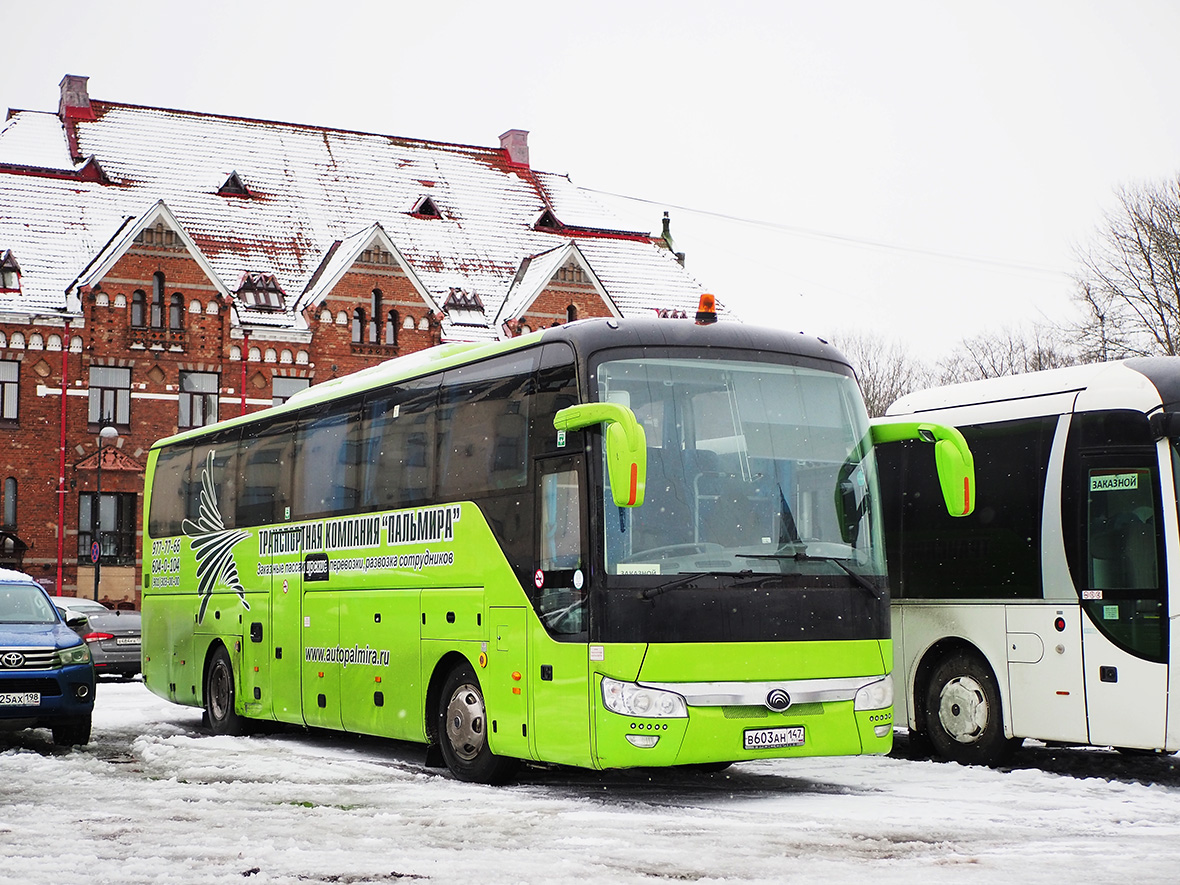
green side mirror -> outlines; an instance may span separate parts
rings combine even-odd
[[[619,507],[637,507],[643,504],[646,478],[646,435],[630,408],[615,403],[586,403],[561,409],[554,417],[554,428],[560,431],[574,430],[601,423],[607,424],[604,430],[607,468],[614,502]]]
[[[926,422],[898,421],[891,419],[877,419],[870,425],[873,445],[914,439],[933,443],[936,468],[945,504],[949,514],[957,517],[970,515],[974,511],[975,497],[974,491],[975,477],[973,456],[961,432],[950,426]]]

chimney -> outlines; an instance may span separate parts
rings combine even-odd
[[[58,114],[63,123],[81,121],[94,121],[96,117],[91,107],[87,87],[88,77],[72,75],[66,75],[60,83],[61,93]]]
[[[507,152],[510,165],[529,167],[528,130],[511,129],[500,135],[501,149]]]

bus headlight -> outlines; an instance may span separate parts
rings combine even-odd
[[[602,691],[604,704],[608,710],[623,715],[647,718],[687,718],[687,707],[683,697],[670,691],[651,688],[603,677],[602,682]]]
[[[857,692],[854,699],[854,710],[876,710],[892,706],[894,697],[892,677],[887,675],[886,677],[863,686]]]

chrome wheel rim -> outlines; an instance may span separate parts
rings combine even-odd
[[[445,728],[448,742],[453,752],[459,759],[469,762],[475,759],[483,749],[486,743],[485,724],[485,710],[479,690],[468,683],[458,687],[452,695],[447,705],[445,717]]]

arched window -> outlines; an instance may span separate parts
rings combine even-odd
[[[178,292],[172,294],[170,301],[169,316],[169,329],[174,330],[179,330],[183,328],[183,320],[185,309],[183,295]]]
[[[150,324],[152,328],[160,329],[164,327],[165,311],[165,281],[163,272],[156,272],[153,276],[153,290],[150,311]]]
[[[391,310],[387,315],[385,330],[385,344],[391,346],[397,346],[397,336],[399,325],[399,318],[396,310]]]
[[[365,327],[365,314],[364,309],[359,307],[354,310],[352,321],[351,339],[353,343],[362,343]]]
[[[143,328],[146,324],[146,295],[143,289],[138,289],[133,293],[131,311],[131,323],[132,327]]]
[[[13,477],[9,477],[4,481],[3,492],[3,505],[2,509],[3,521],[3,527],[7,529],[15,529],[17,524],[17,480]]]
[[[566,322],[572,322],[576,320],[578,312],[576,305],[571,304],[566,307]]]
[[[380,320],[382,313],[381,301],[382,299],[382,294],[380,289],[373,289],[372,294],[368,341],[375,344],[380,341]]]

